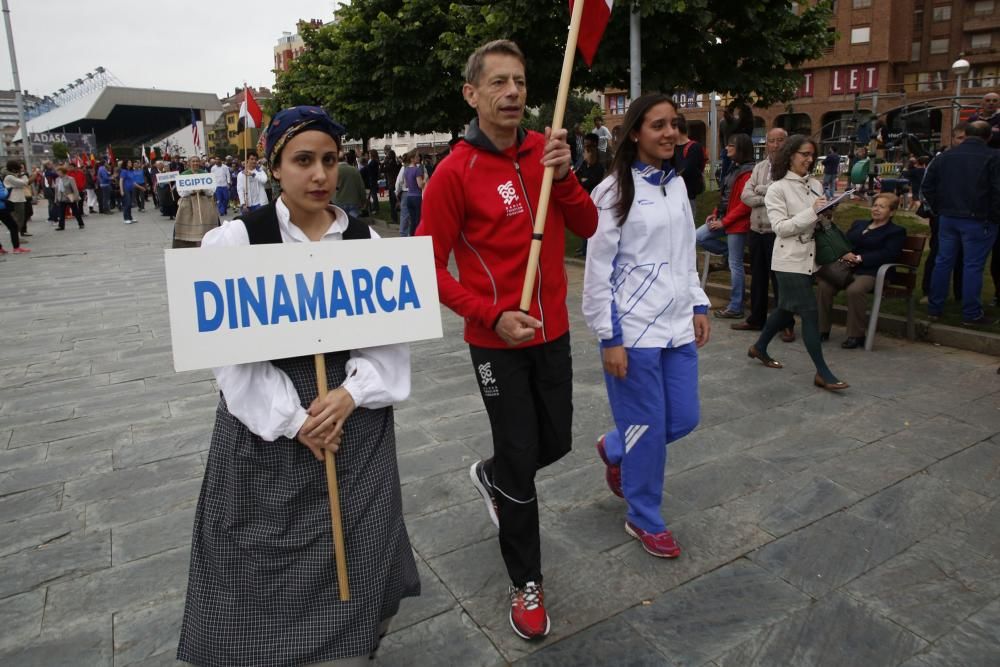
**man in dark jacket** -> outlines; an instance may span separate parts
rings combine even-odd
[[[569,168],[571,154],[564,129],[545,135],[520,129],[526,98],[525,59],[515,43],[500,39],[476,49],[467,62],[462,96],[477,113],[465,136],[439,166],[424,191],[421,222],[416,235],[432,237],[441,302],[465,319],[465,337],[492,431],[494,456],[471,465],[470,476],[492,520],[499,528],[500,549],[511,581],[509,621],[516,634],[526,640],[546,636],[551,628],[543,596],[536,471],[569,453],[572,442],[572,369],[563,257],[566,227],[585,239],[595,233],[598,210]],[[520,310],[520,300],[545,166],[555,169],[537,276],[526,313]],[[447,269],[453,253],[458,270],[458,280]]]
[[[982,275],[986,259],[997,237],[1000,224],[1000,152],[986,146],[992,129],[985,121],[977,121],[967,125],[965,141],[936,157],[929,165],[922,186],[922,194],[931,211],[939,218],[939,248],[928,303],[928,314],[933,319],[941,315],[948,288],[948,281],[960,246],[963,256],[962,323],[968,326],[978,326],[990,323],[981,306]]]
[[[692,211],[696,211],[695,198],[705,190],[704,174],[705,156],[702,145],[688,137],[688,124],[683,114],[678,113],[676,117],[678,136],[673,160],[675,170],[682,178],[686,187]]]

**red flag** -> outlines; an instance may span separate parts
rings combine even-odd
[[[588,67],[592,65],[593,59],[611,16],[613,0],[584,0],[584,4],[577,46]],[[570,0],[570,10],[572,14],[574,1]]]
[[[246,127],[253,128],[261,128],[263,120],[262,111],[254,97],[250,88],[244,87],[245,96],[240,108],[238,120],[238,130],[241,131]]]

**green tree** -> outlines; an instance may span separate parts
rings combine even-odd
[[[52,147],[53,157],[58,160],[64,160],[68,158],[69,152],[69,148],[67,144],[63,142],[53,142]]]
[[[595,115],[600,115],[601,111],[598,104],[576,93],[571,93],[568,99],[563,126],[570,129],[579,122],[586,132],[593,126],[592,119]],[[554,101],[543,103],[535,113],[526,114],[523,125],[526,129],[543,132],[545,128],[550,125],[554,114]]]
[[[474,115],[459,93],[466,56],[482,42],[506,37],[520,44],[528,62],[528,107],[539,107],[555,99],[569,19],[565,0],[472,0],[450,3],[437,0],[356,0],[339,10],[339,21],[319,28],[304,26],[302,34],[307,49],[286,72],[278,73],[272,111],[291,104],[321,104],[348,127],[350,135],[364,139],[396,131],[457,131]],[[699,90],[729,93],[763,107],[792,98],[802,79],[796,68],[820,53],[835,37],[826,29],[831,15],[831,0],[823,0],[794,12],[788,0],[753,0],[739,4],[723,0],[634,0],[642,15],[643,89],[649,91]],[[618,2],[591,70],[577,57],[572,84],[579,89],[626,88],[629,78],[628,17],[632,2]]]

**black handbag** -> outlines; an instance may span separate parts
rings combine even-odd
[[[815,273],[816,276],[840,290],[845,289],[854,279],[854,267],[848,263],[840,260],[821,265]]]

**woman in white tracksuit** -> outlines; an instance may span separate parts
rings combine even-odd
[[[598,232],[589,240],[582,308],[588,327],[599,337],[606,382],[615,428],[597,440],[597,451],[607,467],[606,478],[612,491],[627,500],[626,532],[640,541],[645,550],[656,557],[676,558],[681,552],[660,514],[667,445],[692,431],[698,423],[697,350],[709,340],[708,299],[701,287],[695,264],[695,228],[684,182],[670,167],[676,139],[676,108],[670,97],[652,93],[633,101],[625,118],[611,173],[591,194],[599,210]]]

